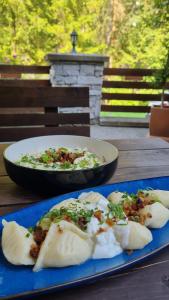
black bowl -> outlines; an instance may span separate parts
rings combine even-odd
[[[22,140],[11,145],[4,151],[4,159],[6,170],[10,178],[19,185],[37,192],[50,195],[55,195],[94,186],[99,185],[109,180],[115,171],[117,166],[118,154],[117,148],[111,144],[107,142],[90,138],[80,136],[62,135],[41,136]],[[93,168],[81,170],[59,171],[53,170],[43,170],[20,166],[15,163],[23,154],[42,152],[50,147],[56,148],[60,147],[87,148],[90,152],[94,153],[99,157],[105,157],[105,162],[103,165]]]

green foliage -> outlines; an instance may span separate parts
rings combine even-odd
[[[161,106],[165,105],[164,104],[164,101],[165,85],[169,77],[169,0],[162,1],[160,0],[155,0],[154,3],[154,8],[156,13],[152,17],[152,22],[155,28],[158,29],[160,28],[162,33],[163,33],[163,37],[162,46],[165,52],[165,54],[162,59],[161,70],[157,71],[155,75],[155,85],[158,87],[162,82],[162,85]]]
[[[120,37],[118,40],[119,46],[119,50],[117,54],[119,58],[117,65],[121,64],[119,65],[134,67],[161,68],[163,60],[166,54],[166,50],[164,46],[164,41],[168,35],[166,28],[166,21],[161,22],[162,9],[155,5],[156,0],[144,0],[142,1],[124,1],[126,9],[126,17],[121,24],[121,28]],[[160,3],[165,2],[163,1],[159,1]]]
[[[17,64],[21,63],[26,64],[45,64],[44,58],[47,53],[52,52],[70,52],[71,48],[70,33],[75,29],[78,33],[79,37],[77,51],[87,53],[102,53],[110,56],[110,65],[114,67],[126,66],[135,67],[162,68],[168,52],[169,38],[169,0],[65,0],[45,0],[41,1],[37,0],[0,0],[0,62],[4,63],[8,62]]]
[[[0,14],[1,18],[0,35],[0,61],[4,62],[23,63],[30,64],[34,63],[38,64],[43,62],[46,54],[50,52],[70,52],[71,49],[70,34],[74,28],[75,28],[79,35],[78,51],[82,51],[87,53],[100,52],[104,52],[105,46],[104,42],[97,41],[97,34],[96,25],[98,22],[98,13],[103,4],[103,0],[94,1],[90,0],[62,0],[58,1],[50,0],[45,0],[41,1],[35,0],[0,0]]]

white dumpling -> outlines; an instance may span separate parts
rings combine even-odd
[[[127,198],[125,193],[115,191],[115,192],[110,193],[108,196],[108,200],[113,203],[115,204],[119,204],[126,199],[131,200],[131,197],[129,196],[127,196]]]
[[[107,199],[102,195],[100,193],[94,192],[91,192],[87,193],[82,193],[79,198],[80,201],[87,209],[92,210],[99,209],[97,210],[102,210],[103,212],[107,212],[108,207],[107,207],[109,203]]]
[[[27,229],[22,226],[18,225],[15,221],[7,222],[3,219],[2,223],[4,227],[2,233],[2,247],[3,253],[7,260],[11,263],[15,265],[32,265],[35,263],[33,258],[30,255],[30,250],[32,246],[36,246],[36,244],[31,233],[29,233]]]
[[[140,214],[146,218],[145,221],[145,226],[147,226],[151,228],[160,228],[162,227],[168,222],[169,218],[169,210],[160,203],[158,202],[156,202],[150,205],[147,205],[142,209],[139,210]]]
[[[149,196],[152,200],[159,201],[167,208],[169,208],[169,191],[161,190],[146,190],[148,191],[144,191],[144,193],[149,195]]]
[[[67,199],[53,206],[50,210],[50,211],[55,209],[59,209],[63,207],[73,209],[73,210],[76,209],[84,209],[84,206],[80,203],[76,201],[78,200],[74,198],[70,198],[68,199]]]
[[[144,226],[139,223],[131,221],[129,221],[127,225],[115,225],[114,228],[115,235],[120,244],[123,249],[127,249],[132,250],[141,249],[145,247],[146,245],[152,241],[152,235],[150,230]]]
[[[50,210],[51,211],[52,211],[56,209],[65,208],[70,210],[71,211],[80,211],[81,209],[86,210],[86,208],[84,204],[78,202],[77,199],[73,198],[69,198],[53,206]],[[37,223],[37,224],[39,227],[40,225],[43,230],[48,230],[51,224],[51,220],[49,216],[48,218],[47,216],[39,220]]]
[[[82,193],[79,197],[79,199],[81,202],[85,202],[96,203],[101,199],[107,200],[103,195],[97,192],[94,192],[93,191],[86,193],[87,192]]]
[[[71,223],[64,221],[62,221],[57,224],[52,223],[45,239],[41,247],[37,261],[34,268],[34,271],[38,271],[40,269],[44,267],[63,267],[67,266],[76,265],[84,262],[91,257],[93,249],[93,243],[89,238],[87,234],[80,230],[78,227]]]

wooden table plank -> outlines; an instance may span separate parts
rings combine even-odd
[[[106,140],[110,143],[111,143],[117,147],[120,151],[129,150],[143,150],[162,149],[169,149],[169,143],[168,143],[160,138],[142,138],[138,139],[138,138],[136,139],[121,139],[123,140],[118,139],[110,140]]]
[[[151,150],[144,150],[122,151],[120,152],[118,164],[118,168],[137,167],[142,167],[142,166],[146,167],[150,167],[155,166],[153,167],[164,166],[169,165],[169,149],[155,149]]]
[[[0,176],[0,206],[6,205],[23,204],[25,206],[30,203],[35,203],[40,200],[44,200],[49,197],[36,194],[35,193],[17,186],[8,176]],[[133,180],[145,178],[150,178],[164,176],[169,176],[169,168],[166,164],[165,166],[159,166],[143,167],[137,168],[139,167],[123,168],[118,168],[116,172],[112,178],[107,182],[109,183],[113,183]],[[12,205],[11,210],[12,212],[13,207]]]
[[[166,142],[158,138],[147,138],[145,139],[116,140],[109,141],[119,148],[119,158],[118,167],[115,174],[109,181],[109,183],[114,182],[118,182],[131,180],[144,178],[148,178],[162,176],[169,176],[169,144]],[[7,205],[22,204],[26,205],[29,203],[36,202],[39,200],[47,198],[27,190],[23,189],[15,184],[8,176],[3,176],[7,174],[4,168],[4,164],[2,158],[2,153],[9,144],[0,144],[0,206]],[[128,147],[130,149],[127,152]]]
[[[108,182],[108,183],[112,183],[126,181],[141,179],[146,178],[151,178],[165,176],[169,176],[169,168],[166,164],[165,166],[158,166],[140,167],[118,168],[117,169],[114,175]]]
[[[16,205],[4,206],[1,207],[0,205],[0,216],[3,216],[9,213],[14,212],[20,210],[20,209],[25,207],[25,204],[20,204]],[[28,207],[29,205],[27,204],[26,206]]]
[[[18,186],[7,176],[0,176],[0,205],[7,205],[12,204],[12,205],[16,204],[29,203],[35,202],[42,199],[45,199],[46,197],[34,193],[30,191]]]
[[[148,300],[152,299],[157,300],[168,300],[169,296],[168,271],[169,266],[169,262],[163,262],[158,264],[148,266],[144,268],[134,270],[129,272],[125,272],[120,275],[116,275],[96,282],[86,287],[86,286],[66,290],[63,292],[53,293],[48,295],[47,298],[49,300],[80,300],[78,299],[84,300],[88,299],[97,300],[105,300],[109,299],[120,300],[124,299],[127,300]],[[46,300],[46,296],[44,295],[36,298],[36,300]]]
[[[9,144],[0,144],[0,176],[3,175],[7,174],[6,173],[6,172],[3,160],[3,153],[5,149],[6,149]]]

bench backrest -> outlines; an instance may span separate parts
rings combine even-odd
[[[46,73],[49,68],[45,66],[43,67],[30,66],[25,68],[24,66],[7,66],[10,67],[9,69],[1,64],[0,69],[1,78],[0,81],[0,142],[5,141],[14,141],[30,137],[42,135],[61,134],[68,134],[88,136],[90,135],[90,120],[89,113],[78,109],[81,108],[89,108],[89,89],[86,87],[51,87],[48,79],[16,79],[19,72],[29,73],[33,72],[34,73],[37,67],[37,73]],[[78,108],[75,112],[71,113],[66,111],[60,111],[60,108]],[[8,77],[12,78],[9,72],[13,73],[13,79],[8,79],[4,78],[7,71]]]

